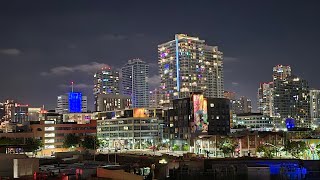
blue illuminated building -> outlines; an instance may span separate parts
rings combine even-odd
[[[82,111],[82,93],[80,92],[70,92],[69,95],[69,112],[72,113],[81,113]]]

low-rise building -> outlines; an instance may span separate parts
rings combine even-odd
[[[232,129],[238,129],[241,127],[255,131],[271,131],[275,128],[274,127],[272,123],[272,118],[268,116],[260,114],[261,113],[247,113],[249,114],[244,114],[234,115],[233,118],[233,125]]]
[[[64,148],[63,149],[63,144],[65,137],[69,134],[74,134],[82,139],[85,135],[91,135],[95,136],[96,134],[96,127],[97,125],[95,120],[91,120],[87,122],[89,123],[83,124],[78,124],[75,122],[70,122],[58,123],[57,121],[53,120],[44,120],[37,124],[32,124],[30,125],[31,129],[34,134],[34,136],[42,141],[43,145],[42,155],[51,155],[56,152],[62,152],[68,150]]]
[[[134,108],[134,109],[123,110],[103,112],[98,114],[97,127],[97,135],[99,139],[104,141],[105,147],[103,148],[129,149],[142,149],[149,148],[157,144],[160,140],[162,135],[161,128],[163,114],[163,110],[161,109]]]

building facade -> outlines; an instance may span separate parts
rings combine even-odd
[[[274,98],[273,96],[274,104],[274,113],[276,117],[280,117],[282,119],[281,124],[287,118],[293,118],[295,122],[294,123],[296,127],[311,127],[310,108],[309,86],[307,81],[295,76],[291,76],[284,80],[278,79],[274,80]]]
[[[246,114],[243,114],[237,115],[233,117],[233,129],[237,129],[244,128],[249,129],[253,131],[272,131],[274,128],[272,117],[267,116],[259,113],[250,113]]]
[[[31,121],[40,121],[41,117],[41,112],[42,114],[43,110],[42,108],[35,108],[29,107],[28,110],[28,120]]]
[[[170,100],[181,98],[189,97],[191,92],[200,92],[204,93],[205,97],[219,98],[223,98],[224,89],[223,86],[223,53],[219,51],[217,46],[210,46],[206,45],[204,40],[201,40],[197,37],[193,37],[182,34],[176,34],[174,40],[158,45],[159,68],[159,72],[161,79],[161,89],[163,96],[163,104],[170,103]]]
[[[154,108],[158,107],[162,107],[162,97],[161,92],[159,88],[155,88],[154,90],[150,91],[150,96],[149,94],[150,102],[149,106]]]
[[[119,95],[120,93],[120,76],[119,71],[114,70],[110,67],[104,67],[100,69],[102,70],[97,71],[94,75],[94,87],[93,92],[95,99],[95,111],[98,111],[97,103],[98,99],[98,95],[108,94],[113,95]]]
[[[148,81],[149,71],[149,65],[145,62],[139,59],[132,59],[134,60],[129,60],[128,63],[123,66],[121,70],[122,74],[122,93],[123,95],[127,95],[131,97],[132,105],[132,107],[148,107],[149,105],[149,85]]]
[[[168,110],[167,117],[166,115],[165,123],[168,124],[169,131],[169,139],[173,141],[173,143],[181,145],[185,143],[190,144],[194,138],[203,135],[227,135],[230,131],[230,107],[229,100],[224,98],[206,98],[201,94],[193,94],[191,98],[177,99],[173,100],[173,108]]]
[[[72,91],[67,94],[58,96],[57,99],[57,103],[56,112],[60,114],[71,113],[87,112],[87,96],[85,96],[80,92],[74,92]]]
[[[319,90],[314,89],[310,90],[310,95],[309,93],[310,99],[310,109],[311,127],[315,128],[320,126],[320,90]]]
[[[110,111],[125,109],[127,109],[131,108],[132,105],[131,100],[131,96],[126,95],[122,95],[104,94],[100,94],[96,96],[96,110],[97,112]]]
[[[63,148],[63,144],[65,137],[69,134],[74,134],[82,139],[86,135],[96,136],[96,127],[97,125],[95,120],[90,120],[88,123],[84,124],[79,124],[72,122],[70,122],[60,123],[54,120],[43,120],[45,121],[41,121],[37,124],[32,124],[30,125],[31,129],[34,134],[34,137],[40,139],[42,142],[44,147],[41,153],[45,156],[49,156],[56,152],[63,152],[69,150],[65,148]]]
[[[147,149],[151,147],[156,145],[161,139],[161,128],[163,112],[162,109],[154,109],[138,108],[134,108],[134,109],[111,111],[99,113],[97,123],[97,135],[100,140],[105,141],[105,147],[101,148],[114,149]]]
[[[248,98],[244,96],[241,96],[240,99],[240,103],[243,109],[243,113],[251,113],[252,109],[251,100]]]
[[[273,95],[273,82],[269,82],[267,83],[260,83],[260,85],[258,91],[258,110],[261,114],[269,116],[274,116],[274,112]]]

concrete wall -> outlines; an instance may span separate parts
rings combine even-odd
[[[24,154],[0,154],[0,177],[8,177],[13,178],[13,159],[24,159],[29,158]]]
[[[34,173],[39,171],[39,159],[33,158],[29,158],[27,159],[13,159],[13,172],[14,178],[17,178],[25,176],[32,176]]]

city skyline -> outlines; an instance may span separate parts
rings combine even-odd
[[[75,89],[88,96],[89,109],[93,110],[92,76],[94,69],[102,64],[107,64],[118,69],[130,59],[140,58],[150,63],[150,72],[158,72],[157,61],[157,45],[171,39],[174,34],[181,33],[203,38],[208,44],[217,45],[224,54],[224,68],[225,90],[233,91],[242,96],[249,97],[256,107],[256,89],[260,82],[267,82],[271,77],[272,67],[278,64],[290,65],[294,70],[295,74],[309,81],[312,88],[320,88],[314,74],[317,70],[318,62],[314,62],[319,48],[317,44],[319,28],[318,21],[320,16],[316,9],[317,3],[302,4],[289,1],[291,6],[286,6],[285,2],[270,1],[266,3],[253,3],[248,7],[238,2],[231,5],[222,3],[218,4],[208,1],[201,4],[182,4],[188,7],[194,7],[198,9],[200,15],[185,15],[189,18],[184,19],[183,10],[176,9],[180,2],[170,2],[170,6],[156,1],[154,6],[146,2],[136,3],[127,2],[120,13],[108,7],[118,6],[122,3],[110,3],[92,4],[88,6],[83,2],[72,4],[65,2],[56,2],[49,4],[11,1],[2,5],[0,10],[0,18],[3,23],[0,33],[0,57],[3,67],[0,74],[0,79],[3,83],[0,96],[0,100],[15,99],[19,102],[27,103],[37,108],[45,104],[48,109],[54,109],[57,95],[68,92],[70,82],[75,80]],[[158,83],[158,73],[149,74],[151,79]],[[144,17],[144,8],[150,13],[148,17]],[[210,8],[213,4],[217,7],[213,13]],[[157,15],[166,10],[169,15]],[[199,23],[190,25],[188,19]],[[173,19],[169,20],[170,15],[176,15]],[[207,23],[207,18],[211,19],[212,23]],[[62,7],[66,12],[58,10]],[[150,89],[157,87],[153,84]],[[224,11],[229,8],[233,11]],[[201,19],[204,14],[206,18]]]

